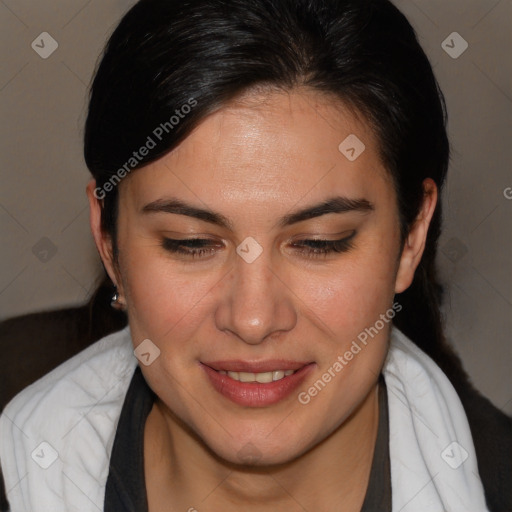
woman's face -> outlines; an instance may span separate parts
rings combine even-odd
[[[248,95],[204,120],[175,150],[153,164],[133,172],[119,185],[120,201],[118,223],[119,269],[116,279],[127,308],[134,347],[147,339],[144,352],[151,365],[140,364],[148,383],[173,414],[191,428],[217,454],[235,464],[251,451],[260,464],[287,462],[319,443],[342,424],[373,390],[386,354],[394,294],[408,287],[416,264],[400,255],[398,212],[394,190],[379,158],[376,141],[368,126],[326,96],[304,91]],[[209,367],[261,373],[259,380],[269,380],[268,370],[300,369],[272,383],[241,383]],[[335,251],[322,254],[322,244],[305,240],[342,240]],[[165,241],[197,239],[207,240],[194,246]],[[176,208],[175,201],[186,204],[189,210]],[[307,215],[294,215],[317,206]]]

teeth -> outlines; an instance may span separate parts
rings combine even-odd
[[[252,374],[248,374],[246,375],[254,376],[254,380],[259,383],[268,383],[273,381],[274,380],[279,380],[273,378],[273,373],[275,372],[262,372],[264,373]],[[239,379],[242,380],[242,378]],[[252,382],[252,377],[251,380]]]
[[[273,381],[279,380],[283,378],[284,376],[284,371],[276,371],[272,372],[273,377]]]
[[[268,383],[279,380],[296,372],[294,370],[279,370],[268,372],[257,373],[241,372],[236,372],[220,370],[218,373],[226,375],[235,380],[242,382],[249,382]]]

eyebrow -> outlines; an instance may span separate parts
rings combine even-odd
[[[329,214],[337,214],[349,212],[355,212],[366,213],[374,210],[375,208],[371,202],[365,199],[353,199],[342,196],[335,196],[318,203],[285,215],[280,218],[276,226],[282,228],[310,219]],[[228,218],[221,214],[210,210],[196,207],[176,198],[157,199],[145,205],[142,209],[142,213],[166,213],[183,215],[201,220],[224,228],[233,231],[233,224]]]

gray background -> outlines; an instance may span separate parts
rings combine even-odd
[[[0,318],[84,303],[95,288],[101,267],[88,226],[88,208],[84,189],[90,177],[82,157],[82,140],[87,98],[87,88],[100,53],[108,35],[134,1],[117,0],[0,0],[0,30],[3,53],[0,78],[1,142],[0,232],[2,239],[2,265],[0,271]],[[417,31],[446,97],[449,116],[449,133],[453,153],[448,182],[443,198],[445,214],[444,232],[440,241],[439,266],[448,293],[445,309],[447,334],[459,352],[475,385],[500,408],[512,414],[511,342],[512,294],[512,198],[511,155],[512,95],[511,78],[512,0],[395,0]],[[46,31],[58,42],[58,48],[45,60],[30,45]],[[457,31],[468,44],[467,50],[455,59],[444,50],[442,44],[452,46],[452,52],[462,49],[461,41],[447,37]]]

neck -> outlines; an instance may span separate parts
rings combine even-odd
[[[146,423],[144,440],[146,484],[150,512],[163,510],[222,510],[229,512],[242,509],[250,512],[290,510],[336,510],[341,508],[348,512],[360,510],[366,493],[376,440],[378,423],[378,385],[376,384],[360,405],[347,420],[315,447],[288,463],[269,466],[242,466],[229,463],[215,454],[157,398]]]

